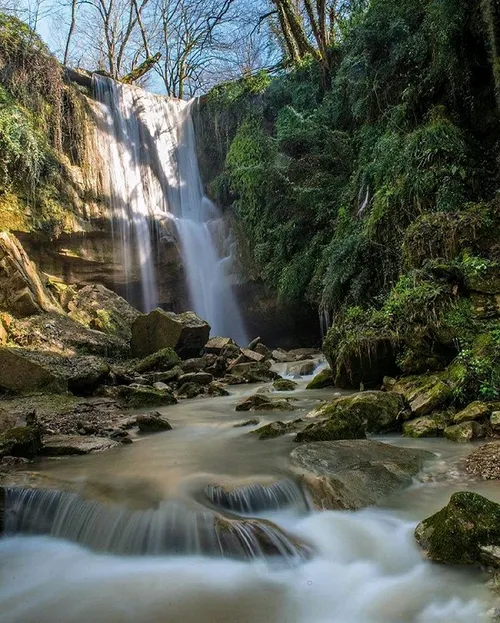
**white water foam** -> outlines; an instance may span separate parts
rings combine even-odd
[[[318,554],[308,562],[291,567],[268,565],[261,561],[247,563],[231,560],[196,557],[120,557],[93,553],[78,546],[46,537],[11,537],[0,540],[0,609],[2,623],[51,623],[55,622],[92,623],[325,623],[477,623],[487,620],[484,613],[487,606],[476,598],[484,596],[478,578],[424,562],[413,541],[412,526],[387,512],[364,511],[357,513],[324,512],[287,522],[297,535],[315,544]]]

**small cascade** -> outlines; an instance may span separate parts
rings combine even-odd
[[[113,217],[113,236],[125,273],[130,276],[138,267],[142,291],[142,310],[148,312],[159,304],[156,282],[154,250],[160,238],[175,238],[179,244],[190,301],[195,312],[210,323],[213,335],[229,336],[242,345],[249,342],[232,288],[233,277],[232,242],[225,222],[217,207],[204,194],[197,161],[195,137],[191,114],[191,103],[157,96],[137,87],[121,84],[101,76],[93,75],[94,92],[98,103],[97,140],[104,168],[109,172],[103,184],[111,205]]]
[[[283,479],[268,485],[257,483],[229,488],[213,484],[205,487],[205,494],[212,503],[219,508],[236,513],[246,514],[257,513],[273,510],[280,510],[288,508],[293,508],[297,510],[306,510],[310,508],[310,503],[306,493],[297,483],[290,479]]]
[[[109,506],[97,501],[87,500],[76,494],[60,491],[10,488],[6,490],[4,528],[6,535],[18,534],[49,535],[85,545],[97,551],[102,551],[123,555],[202,555],[244,559],[278,556],[292,562],[309,556],[310,548],[289,536],[282,530],[269,521],[254,519],[240,519],[228,518],[207,510],[193,510],[176,501],[164,501],[158,508],[146,510],[132,510],[116,505]]]

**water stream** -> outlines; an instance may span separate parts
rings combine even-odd
[[[79,489],[91,502],[83,502],[74,494],[56,494],[57,503],[46,498],[44,510],[36,524],[50,523],[52,536],[12,536],[0,540],[0,610],[2,623],[103,622],[190,623],[480,623],[491,604],[481,573],[432,565],[423,560],[413,538],[414,523],[445,505],[454,490],[475,489],[499,501],[500,491],[493,483],[481,485],[464,477],[456,467],[468,448],[442,440],[408,440],[393,436],[382,439],[389,443],[426,448],[436,453],[436,459],[428,467],[423,481],[385,501],[380,508],[351,512],[319,512],[308,509],[308,500],[294,483],[287,456],[294,445],[290,436],[262,442],[248,433],[253,427],[234,428],[249,415],[233,411],[240,397],[256,388],[237,386],[229,397],[193,400],[164,409],[175,430],[151,436],[103,454],[59,460],[45,460],[34,466],[38,473],[63,489],[70,483],[72,490]],[[210,501],[223,510],[229,522],[246,522],[250,516],[268,519],[291,536],[287,546],[294,550],[294,541],[306,543],[310,551],[301,557],[268,557],[262,551],[250,556],[222,556],[220,551],[202,549],[189,538],[177,551],[155,547],[139,551],[114,545],[133,542],[132,535],[149,525],[144,535],[157,544],[165,533],[163,519],[176,515],[164,509],[183,506],[177,527],[183,535],[202,532],[199,519],[204,495],[203,513],[210,513]],[[299,411],[278,416],[294,419],[312,408],[319,399],[331,398],[333,390],[305,391],[303,380],[293,393]],[[242,495],[230,494],[234,484],[245,484]],[[274,414],[257,414],[263,424],[277,418]],[[220,484],[230,493],[221,495]]]
[[[120,84],[94,74],[94,92],[99,104],[96,108],[98,147],[105,171],[103,185],[112,210],[114,243],[128,283],[134,281],[132,274],[137,270],[141,288],[142,310],[148,312],[159,304],[154,252],[160,236],[175,237],[178,241],[192,308],[212,325],[212,334],[232,337],[238,343],[244,345],[248,340],[232,288],[234,279],[232,253],[234,244],[227,226],[216,205],[204,195],[197,161],[195,135],[191,115],[191,102],[157,96],[137,87]]]

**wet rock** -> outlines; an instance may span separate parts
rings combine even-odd
[[[289,363],[286,368],[286,373],[289,375],[306,376],[311,375],[316,367],[316,362],[309,360],[304,361],[300,362]]]
[[[355,418],[340,416],[322,421],[310,424],[297,434],[293,441],[301,443],[306,442],[317,442],[332,441],[348,439],[365,439],[365,426],[363,422]]]
[[[392,386],[392,392],[402,395],[408,401],[413,416],[417,417],[430,414],[431,412],[444,406],[452,399],[452,391],[449,385],[444,382],[439,375],[423,375],[425,376],[405,377]]]
[[[0,309],[9,312],[18,317],[23,317],[38,314],[42,312],[54,312],[62,314],[63,310],[54,296],[46,286],[46,280],[38,270],[35,265],[29,258],[19,240],[12,234],[2,231],[0,235]]]
[[[164,406],[174,404],[178,401],[177,400],[170,391],[160,391],[151,387],[130,385],[131,386],[124,386],[119,388],[118,394],[123,404],[128,408],[139,408],[157,406]]]
[[[0,351],[0,386],[14,393],[28,393],[36,391],[43,391],[47,393],[62,392],[69,390],[75,393],[86,393],[91,391],[109,375],[110,369],[109,364],[100,358],[93,356],[79,356],[67,357],[54,353],[35,351],[24,349],[2,347]]]
[[[269,395],[254,394],[242,400],[236,407],[235,411],[292,411],[296,408],[286,399],[273,398]]]
[[[171,391],[171,389],[166,383],[160,382],[156,382],[151,386],[155,389],[161,391]]]
[[[152,433],[172,430],[172,426],[167,419],[162,417],[158,412],[150,412],[137,416],[136,423],[140,432],[147,433]]]
[[[208,340],[204,347],[205,352],[209,354],[213,354],[218,355],[223,351],[229,347],[234,347],[238,348],[235,342],[231,338],[225,337],[213,337]]]
[[[177,395],[181,398],[185,398],[190,399],[194,398],[205,393],[205,386],[200,385],[192,382],[188,382],[181,385],[177,391]]]
[[[455,565],[472,565],[490,568],[500,568],[500,505],[493,502],[476,493],[468,492],[460,492],[452,495],[447,506],[435,514],[418,524],[415,530],[415,538],[426,554],[428,558],[436,562]]]
[[[413,478],[422,468],[426,460],[432,457],[430,453],[417,450],[410,450],[370,440],[343,440],[338,441],[304,444],[293,450],[290,455],[291,462],[301,473],[303,481],[310,491],[316,507],[328,509],[347,509],[354,510],[379,503],[387,496],[412,484]]]
[[[268,382],[280,377],[277,373],[271,370],[269,362],[249,362],[247,363],[241,363],[234,365],[230,368],[230,376],[239,378],[242,382],[253,383]]]
[[[295,348],[297,349],[292,349],[288,351],[289,357],[293,357],[296,361],[301,361],[311,359],[319,354],[318,350],[314,348]]]
[[[454,416],[453,421],[456,425],[464,422],[475,421],[483,421],[487,419],[490,415],[491,411],[491,407],[485,403],[480,401],[476,401],[471,403],[465,408]]]
[[[272,351],[272,357],[276,362],[281,363],[285,363],[290,361],[290,357],[289,356],[286,352],[282,350],[277,349]]]
[[[133,367],[133,371],[139,374],[142,374],[148,372],[159,371],[164,372],[169,371],[175,367],[177,367],[180,362],[180,358],[172,348],[168,347],[161,349],[137,362]]]
[[[241,361],[238,361],[238,363],[242,363],[246,361],[254,361],[258,363],[265,360],[264,355],[250,349],[241,348]]]
[[[484,437],[484,428],[476,422],[462,422],[464,423],[448,426],[444,431],[444,436],[451,441],[458,443],[466,443],[471,441],[476,438]]]
[[[251,433],[257,435],[260,440],[265,440],[274,438],[279,437],[286,434],[290,432],[289,426],[285,423],[280,421],[276,421],[263,426],[262,426]]]
[[[131,327],[136,318],[141,315],[139,311],[133,307],[124,299],[101,284],[92,284],[84,287],[76,291],[67,302],[68,315],[74,320],[92,329],[116,336],[128,342],[131,338]]]
[[[205,371],[208,367],[214,365],[217,359],[217,355],[206,354],[201,357],[194,358],[188,359],[184,361],[180,364],[182,369],[183,373],[188,373]]]
[[[181,357],[185,359],[199,356],[200,352],[209,340],[210,325],[193,312],[186,312],[178,314],[157,309],[146,315],[139,316],[132,325],[131,349],[133,357],[142,357],[156,352],[164,348],[173,348]]]
[[[146,384],[154,385],[154,383],[158,382],[167,383],[176,382],[179,378],[183,371],[179,366],[175,366],[171,369],[166,371],[160,372],[152,372],[144,373],[141,375],[144,380]],[[138,382],[138,377],[130,379],[128,383],[122,383],[125,384],[129,384],[132,382]]]
[[[307,384],[306,389],[321,389],[327,387],[333,386],[333,377],[331,369],[327,367],[322,370],[317,374],[314,377],[311,381]]]
[[[225,389],[224,384],[214,381],[208,385],[207,390],[208,395],[215,397],[218,396],[228,396],[229,392]]]
[[[211,374],[204,372],[195,372],[181,375],[178,380],[179,384],[181,385],[185,383],[192,383],[198,385],[209,385],[213,381],[213,377]]]
[[[469,473],[479,477],[484,480],[493,480],[500,479],[500,442],[496,441],[485,444],[470,454],[465,461],[466,469]]]
[[[296,388],[298,384],[292,380],[280,378],[281,379],[276,379],[273,383],[273,388],[277,391],[292,391]]]
[[[263,344],[262,343],[258,343],[252,350],[253,350],[263,356],[265,360],[268,360],[272,358],[272,351]]]
[[[105,451],[120,445],[115,441],[104,437],[72,435],[55,435],[50,437],[45,437],[42,454],[46,456],[53,456],[80,455]]]
[[[437,419],[431,416],[422,416],[403,424],[403,432],[404,436],[414,438],[436,437],[440,435],[444,430],[437,420]]]
[[[21,426],[9,429],[0,436],[0,457],[8,456],[32,458],[39,454],[42,448],[42,443],[39,427],[35,425],[33,426]]]
[[[261,419],[257,418],[253,418],[243,422],[235,424],[234,427],[237,428],[251,426],[255,426],[259,424]]]

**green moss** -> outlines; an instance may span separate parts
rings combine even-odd
[[[175,351],[171,348],[164,348],[144,358],[134,365],[133,370],[139,374],[147,372],[158,371],[162,372],[170,370],[179,364],[181,360]]]
[[[334,385],[333,384],[333,379],[332,372],[330,368],[324,368],[307,384],[306,389],[320,389]]]
[[[157,406],[164,406],[174,404],[177,402],[174,396],[170,392],[157,390],[151,387],[143,386],[121,386],[118,393],[120,398],[124,403],[127,408],[141,409],[141,408]]]
[[[10,429],[0,436],[0,456],[18,456],[32,458],[38,454],[42,448],[42,444],[40,436],[40,432],[36,427],[28,426],[23,426]]]
[[[277,391],[292,391],[296,388],[298,384],[292,380],[280,378],[281,379],[276,379],[273,383],[273,388]]]
[[[489,566],[494,558],[488,554],[487,548],[500,546],[500,505],[472,492],[461,492],[453,494],[448,505],[436,514],[426,519],[418,525],[415,531],[416,539],[424,549],[431,560],[442,563],[456,565],[474,565]]]

